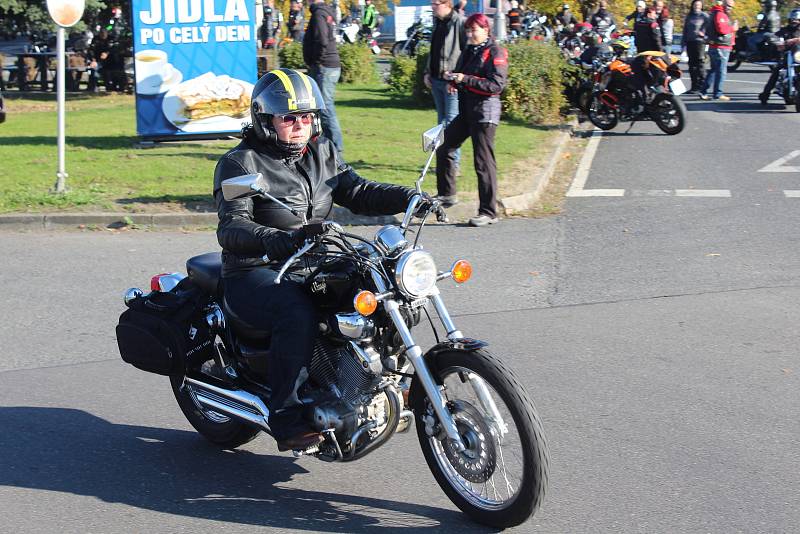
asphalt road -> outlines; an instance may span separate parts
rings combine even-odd
[[[553,457],[550,490],[541,512],[518,532],[792,532],[800,523],[797,441],[800,434],[800,369],[796,348],[800,268],[796,231],[800,199],[784,192],[800,189],[798,161],[784,161],[784,172],[757,172],[799,148],[793,138],[799,116],[776,105],[762,111],[754,97],[766,75],[756,71],[730,74],[730,104],[702,103],[687,96],[690,124],[682,135],[667,138],[648,123],[602,136],[580,195],[568,198],[562,215],[544,219],[506,221],[485,229],[445,226],[428,228],[422,240],[442,265],[461,255],[474,261],[475,279],[458,288],[445,283],[445,297],[464,334],[489,340],[493,351],[508,360],[528,386],[543,418]],[[0,514],[7,532],[325,532],[414,531],[428,527],[449,531],[482,532],[451,505],[428,472],[413,434],[399,435],[373,455],[347,466],[279,454],[267,435],[232,453],[217,452],[192,431],[173,401],[166,379],[134,370],[118,359],[113,330],[126,286],[146,286],[152,274],[180,269],[184,258],[216,248],[212,233],[131,232],[1,233],[0,404]],[[728,191],[728,196],[683,196],[682,191]],[[589,196],[598,189],[624,190],[621,196]]]

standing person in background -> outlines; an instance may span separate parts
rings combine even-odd
[[[376,8],[371,0],[365,0],[364,14],[362,20],[362,34],[367,38],[371,37],[373,32],[377,26],[378,20],[377,12]]]
[[[319,86],[326,106],[320,110],[322,122],[323,133],[333,142],[340,154],[344,151],[342,132],[336,115],[334,102],[335,92],[335,87],[341,75],[341,65],[335,37],[335,21],[333,9],[326,5],[323,0],[312,0],[311,8],[311,16],[307,30],[303,40],[303,55],[309,73]]]
[[[578,23],[577,19],[571,11],[569,4],[562,4],[561,10],[554,16],[556,26],[560,25],[564,28],[568,28],[573,25]]]
[[[638,20],[646,17],[646,4],[644,0],[637,0],[635,11],[626,16],[624,20],[623,25],[627,27],[632,19],[634,25]]]
[[[473,14],[466,21],[466,28],[469,38],[468,44],[458,60],[453,72],[445,72],[446,79],[450,80],[449,91],[459,91],[459,113],[445,130],[443,144],[437,149],[436,158],[437,187],[439,200],[456,197],[455,152],[468,137],[472,139],[475,170],[478,177],[479,214],[468,221],[471,226],[481,227],[498,222],[496,210],[497,182],[496,161],[494,151],[494,140],[501,113],[500,95],[506,86],[508,73],[508,52],[491,39],[490,20],[483,14]]]
[[[467,0],[458,0],[458,1],[455,5],[454,9],[455,9],[457,13],[463,17],[465,16],[465,11],[467,3]]]
[[[706,30],[709,46],[708,53],[710,61],[710,66],[703,86],[700,91],[700,99],[709,101],[708,91],[713,87],[713,98],[722,101],[729,101],[731,98],[722,93],[722,88],[727,72],[727,63],[735,41],[735,35],[738,30],[738,21],[731,24],[729,16],[735,5],[735,0],[723,0],[722,5],[714,5],[710,11],[709,22]]]
[[[259,36],[262,44],[262,48],[271,48],[275,43],[273,35],[275,17],[274,16],[274,0],[264,0],[262,6],[263,18],[259,33]]]
[[[615,21],[611,13],[607,9],[608,4],[606,0],[600,0],[598,9],[592,16],[590,22],[592,25],[594,30],[602,36],[607,37],[607,35],[612,26],[615,26]]]
[[[514,37],[519,37],[522,32],[522,13],[517,0],[511,0],[511,6],[507,13],[507,28],[510,35]]]
[[[673,40],[674,22],[670,15],[669,10],[665,5],[664,0],[655,0],[653,6],[654,6],[661,34],[662,45],[664,52],[669,52]]]
[[[458,94],[449,92],[450,81],[444,79],[444,73],[453,70],[467,42],[466,34],[464,28],[464,18],[454,10],[452,0],[430,0],[434,17],[434,25],[431,38],[431,47],[424,73],[424,83],[431,91],[437,113],[437,123],[449,124],[459,113]],[[458,202],[457,198],[453,195],[441,199],[443,207],[449,207]],[[460,158],[460,151],[456,151],[455,156],[455,171],[457,175]]]
[[[639,53],[647,51],[663,51],[663,48],[660,30],[657,20],[657,15],[654,7],[648,7],[645,12],[645,17],[637,19],[635,26],[635,42],[636,48]]]
[[[302,2],[296,1],[292,1],[287,21],[287,35],[296,42],[301,42],[305,23]]]
[[[780,15],[777,11],[777,0],[764,0],[763,5],[764,11],[762,20],[759,23],[757,31],[774,34],[781,30],[781,20]]]
[[[705,30],[708,23],[709,17],[703,10],[703,5],[701,0],[694,0],[684,22],[682,43],[688,56],[689,66],[689,71],[691,79],[691,89],[687,92],[692,93],[699,92],[704,83],[704,74],[705,52],[706,35]]]

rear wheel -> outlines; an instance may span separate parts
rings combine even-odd
[[[401,57],[410,55],[410,46],[407,46],[407,41],[398,41],[392,46],[391,53],[392,57]]]
[[[466,448],[458,452],[440,428],[431,404],[418,380],[412,381],[411,404],[416,416],[417,433],[424,457],[440,487],[461,510],[479,523],[497,528],[506,528],[521,524],[537,511],[544,497],[548,480],[549,454],[540,420],[532,401],[520,381],[498,359],[483,351],[457,351],[438,353],[435,364],[435,377]]]
[[[596,92],[591,95],[587,113],[589,118],[593,125],[602,130],[612,130],[618,123],[619,118],[617,109],[614,108],[605,103],[601,98],[602,93]]]
[[[733,72],[737,70],[740,66],[743,61],[732,53],[728,60],[727,69],[728,72]]]
[[[658,127],[664,132],[669,135],[674,135],[679,133],[684,129],[686,120],[686,108],[682,101],[674,95],[663,93],[657,95],[650,106],[650,114]]]
[[[211,442],[225,449],[232,449],[240,446],[254,439],[259,434],[260,430],[203,407],[197,399],[190,386],[184,384],[184,375],[170,377],[173,392],[182,411],[189,422],[198,432]],[[223,378],[223,371],[213,358],[201,363],[197,370],[201,373],[217,378]]]

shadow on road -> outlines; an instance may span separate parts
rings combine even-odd
[[[83,411],[72,409],[32,407],[2,407],[0,416],[0,485],[77,494],[159,512],[256,526],[334,532],[393,532],[444,526],[464,532],[488,532],[470,522],[461,513],[428,506],[367,497],[295,489],[279,486],[293,477],[308,472],[291,457],[258,455],[245,450],[220,451],[191,431],[114,424]],[[353,476],[358,476],[358,467],[353,466]]]
[[[729,102],[684,102],[688,111],[712,111],[716,113],[746,114],[755,113],[795,112],[795,106],[782,105],[779,101],[770,102],[765,108],[759,102],[750,100],[746,101],[734,99]]]

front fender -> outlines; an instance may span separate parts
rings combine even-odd
[[[438,359],[438,355],[447,352],[473,352],[488,346],[488,342],[469,338],[462,338],[455,340],[447,340],[439,343],[430,348],[423,356],[426,366],[436,382],[440,384]],[[418,391],[425,395],[417,380],[413,380],[409,395],[409,405],[413,406],[414,398]]]

